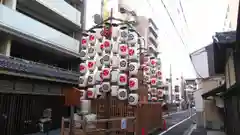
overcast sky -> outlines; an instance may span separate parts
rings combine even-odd
[[[211,43],[212,39],[212,35],[216,32],[222,31],[224,20],[226,14],[227,4],[227,0],[181,0],[183,8],[187,21],[187,25],[178,13],[179,5],[179,0],[163,0],[172,17],[177,28],[181,35],[184,40],[184,45],[181,41],[165,9],[160,0],[128,0],[129,5],[136,11],[138,15],[143,16],[149,17],[153,19],[159,28],[159,40],[160,44],[159,51],[163,53],[161,55],[162,63],[162,67],[163,73],[165,77],[169,77],[170,63],[172,67],[173,78],[178,78],[182,75],[186,78],[194,78],[196,75],[190,60],[189,57],[189,53],[194,51]],[[97,13],[100,13],[101,9],[101,0],[87,0],[87,29],[93,25],[92,16]]]

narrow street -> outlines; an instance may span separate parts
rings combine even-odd
[[[192,114],[193,115],[190,119],[189,115],[190,117],[190,114],[188,110],[187,111],[183,111],[174,113],[169,115],[170,116],[164,116],[165,121],[166,119],[166,124],[167,128],[166,130],[161,132],[161,133],[155,135],[186,135],[187,132],[191,127],[195,120],[195,112],[193,109]]]

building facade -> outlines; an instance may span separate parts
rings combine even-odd
[[[50,108],[52,111],[52,129],[58,129],[60,126],[61,117],[64,115],[68,115],[68,110],[64,110],[64,98],[63,93],[64,89],[68,89],[77,86],[79,73],[78,68],[80,61],[80,56],[79,52],[80,46],[80,40],[82,25],[84,14],[84,1],[64,0],[55,1],[43,0],[0,0],[0,77],[0,115],[6,115],[4,127],[0,127],[0,130],[3,135],[9,135],[35,133],[39,132],[39,128],[36,127],[37,122],[42,116],[43,111]]]

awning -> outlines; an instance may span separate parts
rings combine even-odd
[[[226,83],[222,85],[216,88],[215,88],[208,92],[203,94],[202,96],[204,100],[205,99],[206,99],[211,96],[215,96],[220,93],[223,92],[225,92],[226,88]]]

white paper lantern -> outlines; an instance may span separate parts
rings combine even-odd
[[[150,65],[151,67],[155,67],[157,63],[156,59],[150,59]]]
[[[111,82],[118,82],[118,77],[120,72],[118,71],[120,70],[112,70],[111,75]]]
[[[85,50],[81,50],[79,54],[80,55],[80,59],[83,60],[87,60],[88,56],[87,55],[87,51]]]
[[[99,85],[95,85],[96,94],[95,95],[97,99],[98,97],[103,95],[102,91],[101,90],[101,85],[97,84]]]
[[[128,70],[129,68],[129,74],[132,75],[137,75],[138,71],[139,66],[138,68],[138,66],[139,64],[135,62],[130,62],[129,65]]]
[[[119,66],[120,61],[120,57],[116,55],[113,55],[111,59],[111,64],[112,68],[118,68]]]
[[[82,49],[86,49],[88,46],[88,37],[82,37],[81,42],[81,47]]]
[[[139,100],[139,95],[135,93],[131,93],[130,95],[129,93],[128,100],[129,105],[137,105]]]
[[[88,60],[87,64],[88,66],[89,71],[94,71],[96,68],[96,64],[95,60]]]
[[[116,54],[119,52],[119,43],[118,42],[114,42],[112,45],[112,51],[115,55]]]
[[[133,47],[130,47],[128,50],[128,58],[131,60],[138,60],[138,58],[137,49]]]
[[[127,70],[128,66],[128,61],[125,59],[120,59],[119,65],[119,69],[122,71],[123,71]]]
[[[136,44],[138,40],[138,36],[136,32],[132,31],[131,30],[128,34],[128,43],[131,44]]]
[[[95,88],[88,88],[87,91],[87,97],[91,99],[95,98],[95,94],[96,92]]]
[[[95,77],[96,81],[101,82],[102,81],[101,72],[103,71],[97,70],[95,74]]]
[[[128,39],[128,30],[126,29],[120,29],[119,32],[120,39],[118,40],[123,41],[127,41]]]
[[[81,95],[80,100],[82,100],[86,99],[86,91],[84,90],[80,90]]]
[[[104,82],[101,84],[101,88],[103,92],[108,92],[112,89],[110,89],[111,87],[109,82]]]
[[[110,65],[111,60],[110,55],[111,54],[105,53],[103,57],[102,56],[103,64],[106,65]]]
[[[96,51],[95,47],[91,47],[93,46],[89,47],[88,48],[88,56],[91,58],[95,57],[96,53]]]
[[[95,45],[96,41],[96,38],[94,33],[89,33],[88,40],[88,41],[91,45]]]
[[[88,70],[86,69],[88,68],[87,65],[88,64],[82,63],[79,65],[79,72],[82,74],[86,74]]]
[[[138,79],[136,78],[130,78],[129,81],[129,88],[131,91],[138,90]]]
[[[97,42],[95,49],[96,47],[96,52],[100,55],[102,55],[104,48],[104,44],[100,42],[98,44]]]
[[[80,76],[79,79],[79,84],[78,82],[79,86],[80,87],[86,87],[87,85],[87,79],[88,75],[84,75],[86,76]]]
[[[107,51],[111,51],[112,45],[111,41],[109,40],[105,40],[103,44],[104,44],[104,49]]]
[[[114,85],[112,86],[111,87],[111,96],[112,96],[116,97],[118,94],[118,92],[119,86]]]
[[[157,84],[157,79],[155,78],[151,78],[150,83],[152,86],[156,86]]]
[[[111,72],[110,68],[105,68],[102,70],[101,77],[102,75],[102,79],[110,79],[110,73],[111,75],[110,70]]]
[[[119,44],[119,55],[123,57],[126,57],[128,54],[128,46],[125,44]]]
[[[128,94],[126,89],[119,89],[118,92],[118,99],[121,100],[126,100],[128,98]]]
[[[87,81],[88,81],[88,85],[95,85],[96,81],[96,79],[95,74],[89,74]]]
[[[127,84],[128,78],[127,80],[127,75],[124,73],[120,73],[118,77],[118,85],[123,86]]]

